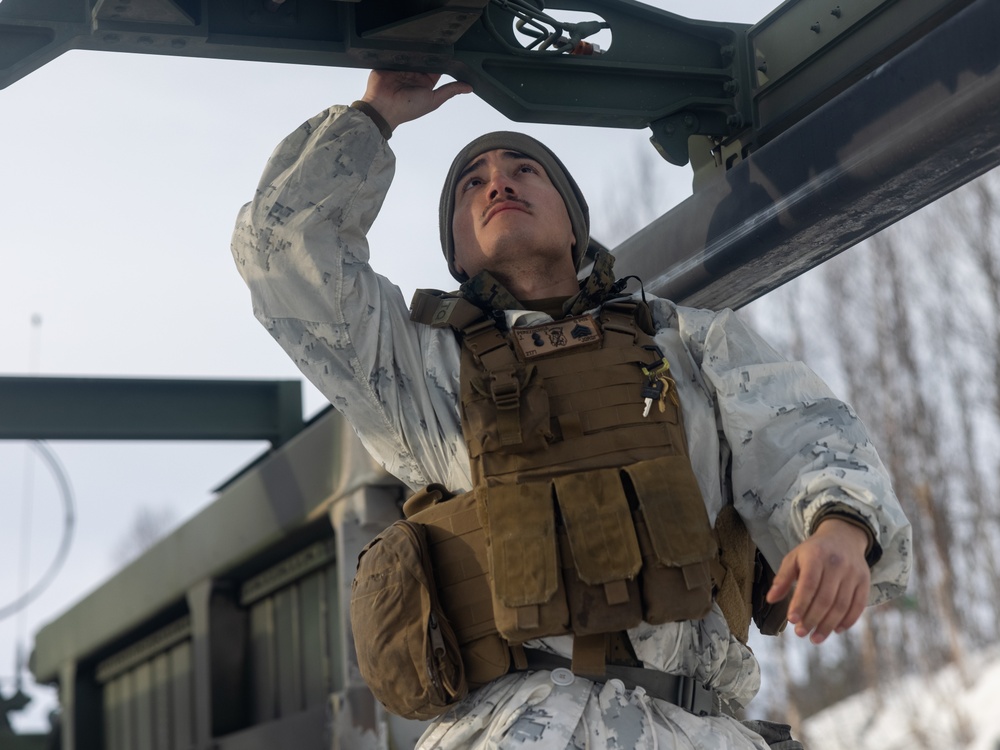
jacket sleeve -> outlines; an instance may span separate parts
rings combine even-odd
[[[904,592],[910,567],[911,529],[892,488],[890,479],[861,421],[849,405],[837,399],[822,380],[803,363],[787,361],[728,310],[718,314],[689,310],[686,335],[705,381],[715,400],[721,436],[731,450],[732,497],[754,540],[776,571],[784,555],[812,532],[819,518],[832,511],[867,525],[881,554],[872,556],[872,605]]]
[[[313,384],[349,419],[367,449],[391,472],[413,488],[437,480],[459,488],[464,476],[455,474],[454,443],[462,441],[457,411],[457,348],[439,332],[411,323],[400,289],[371,269],[366,235],[376,217],[394,174],[394,156],[373,122],[364,114],[348,107],[334,107],[309,120],[279,144],[267,164],[252,201],[240,210],[231,244],[235,262],[251,293],[255,315]]]

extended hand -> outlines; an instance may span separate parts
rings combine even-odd
[[[825,519],[810,537],[790,551],[783,560],[767,596],[768,602],[775,603],[784,598],[795,584],[795,590],[789,608],[788,621],[794,625],[796,635],[804,637],[812,633],[810,640],[816,644],[822,643],[831,632],[842,632],[854,624],[860,616],[867,602],[871,579],[865,556],[868,540],[866,532],[853,524],[834,518]]]
[[[401,123],[416,119],[436,109],[453,96],[473,91],[471,85],[461,82],[450,82],[436,89],[434,88],[440,78],[440,74],[394,71],[383,71],[373,70],[369,77],[366,91],[361,100],[372,105],[394,130]]]

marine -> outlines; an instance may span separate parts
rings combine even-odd
[[[393,157],[387,141],[397,126],[430,113],[469,86],[424,74],[374,71],[362,99],[321,113],[282,141],[266,167],[254,199],[241,210],[233,240],[233,256],[251,292],[256,315],[314,384],[346,415],[372,454],[416,492],[406,519],[383,533],[362,556],[354,597],[358,604],[385,600],[399,588],[398,611],[414,601],[426,616],[415,625],[413,680],[399,680],[437,715],[418,747],[764,748],[791,740],[771,727],[737,721],[732,709],[747,705],[759,687],[759,666],[745,643],[749,558],[756,548],[775,576],[760,594],[772,606],[785,601],[793,632],[816,643],[855,624],[864,607],[902,592],[909,572],[909,529],[877,453],[856,415],[801,363],[787,362],[731,313],[683,308],[615,282],[611,259],[598,253],[588,275],[589,208],[576,182],[551,150],[523,134],[500,132],[474,140],[453,160],[438,207],[442,247],[459,292],[419,294],[411,310],[394,285],[371,268],[365,237],[391,181]],[[397,629],[366,643],[364,627],[358,653],[380,683],[379,648]],[[386,586],[404,568],[416,586]]]

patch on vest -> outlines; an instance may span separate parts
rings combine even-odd
[[[596,320],[589,313],[531,327],[515,328],[511,331],[521,356],[525,361],[584,345],[600,342],[602,336]]]

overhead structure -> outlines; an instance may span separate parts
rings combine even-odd
[[[476,94],[513,120],[629,128],[653,127],[658,142],[671,162],[686,164],[687,132],[730,136],[749,122],[749,77],[746,25],[692,21],[640,3],[584,0],[554,5],[591,14],[595,20],[562,23],[530,0],[413,0],[396,2],[327,0],[99,0],[90,3],[73,0],[5,0],[0,6],[0,86],[5,86],[69,49],[84,49],[315,64],[348,67],[409,69],[447,73],[473,84]],[[595,47],[587,38],[610,27],[613,42],[605,52]]]
[[[0,87],[6,86],[71,48],[371,68],[392,68],[445,72],[474,85],[476,94],[513,120],[626,128],[652,128],[654,143],[671,163],[686,164],[688,137],[701,134],[722,142],[744,133],[744,144],[761,144],[960,9],[968,0],[810,0],[785,4],[757,26],[695,21],[630,0],[565,0],[543,4],[538,0],[266,0],[5,0],[0,6]],[[603,50],[587,40],[605,29],[611,34],[611,44]]]

